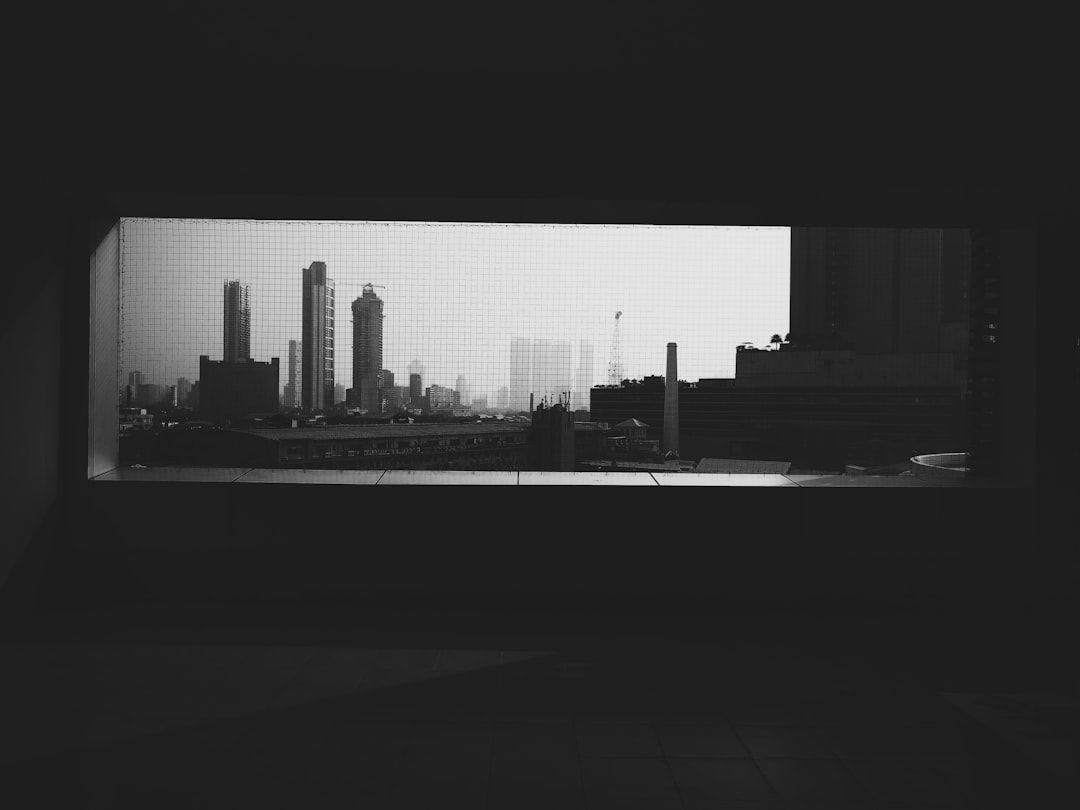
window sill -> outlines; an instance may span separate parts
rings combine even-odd
[[[870,476],[834,475],[626,472],[541,472],[373,470],[299,470],[247,468],[173,467],[115,468],[89,480],[104,482],[184,482],[351,485],[474,485],[649,486],[790,487],[894,487],[898,488],[971,487],[1001,486],[995,482],[972,479],[926,479],[913,476]]]

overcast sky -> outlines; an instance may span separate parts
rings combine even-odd
[[[351,387],[352,337],[351,304],[369,281],[384,303],[384,366],[406,385],[409,363],[419,359],[425,368],[424,383],[454,387],[457,375],[465,375],[473,396],[494,395],[499,386],[509,385],[510,343],[516,337],[567,340],[573,344],[575,382],[581,341],[593,343],[593,384],[605,383],[617,310],[623,312],[620,325],[624,372],[630,378],[664,373],[667,342],[679,345],[679,378],[733,377],[736,345],[747,340],[763,346],[772,334],[789,330],[790,229],[748,227],[357,222],[296,222],[229,220],[124,219],[122,225],[121,380],[132,370],[144,371],[147,381],[174,385],[178,377],[197,380],[199,355],[223,359],[223,281],[237,279],[250,288],[252,357],[259,361],[280,357],[282,387],[286,381],[289,339],[301,338],[302,268],[323,260],[336,287],[335,381]]]

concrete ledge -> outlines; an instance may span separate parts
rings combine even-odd
[[[361,485],[419,485],[436,486],[455,485],[655,486],[774,487],[884,487],[904,488],[944,486],[999,487],[999,482],[973,479],[963,474],[925,476],[907,475],[899,476],[706,473],[486,471],[362,470],[298,470],[247,468],[168,467],[118,468],[89,479],[95,482],[178,482]]]

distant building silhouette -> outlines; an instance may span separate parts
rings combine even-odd
[[[546,396],[551,401],[557,401],[558,397],[571,390],[572,364],[572,351],[570,342],[539,339],[514,338],[511,343],[511,359],[509,401],[509,409],[517,411],[529,411],[530,394],[537,403]]]
[[[250,312],[249,289],[248,285],[243,285],[238,281],[226,281],[224,287],[224,351],[223,356],[225,362],[245,362],[250,359]]]
[[[301,408],[302,366],[302,341],[290,340],[288,352],[288,372],[287,381],[284,387],[284,406],[288,408]]]
[[[395,385],[395,376],[393,371],[389,369],[382,369],[380,373],[379,382],[379,386],[381,394],[381,410],[384,412],[396,411],[400,406],[404,404],[404,400],[401,394],[400,387]]]
[[[380,377],[383,359],[383,302],[374,292],[373,284],[366,284],[361,295],[352,302],[353,332],[352,378],[354,397],[359,407],[372,413],[381,412],[382,398],[380,387]]]
[[[302,378],[301,405],[304,411],[324,410],[332,405],[334,394],[334,321],[335,317],[334,282],[327,275],[326,262],[316,261],[303,270],[302,311]]]
[[[242,363],[231,363],[223,361],[212,361],[205,355],[200,357],[200,397],[199,408],[200,416],[208,420],[222,422],[234,420],[252,413],[274,413],[278,412],[279,358],[273,358],[267,363],[252,360]]]
[[[432,410],[442,407],[448,407],[454,405],[455,391],[447,387],[437,385],[433,385],[427,388],[426,394],[429,408]]]
[[[179,406],[188,406],[190,394],[192,386],[191,381],[184,377],[180,377],[177,381],[176,388],[176,404]]]
[[[412,403],[418,403],[424,395],[423,391],[421,374],[417,373],[411,373],[409,379],[409,398]]]
[[[162,386],[152,383],[139,383],[134,390],[134,400],[139,408],[147,408],[157,406],[164,396],[164,390]]]
[[[532,413],[530,442],[532,450],[531,469],[542,471],[557,471],[570,472],[575,470],[575,439],[574,416],[561,403],[549,407],[541,403]]]
[[[680,421],[679,416],[679,390],[677,370],[677,344],[669,341],[667,348],[664,406],[664,418],[662,451],[666,454],[672,454],[678,458],[679,450]]]

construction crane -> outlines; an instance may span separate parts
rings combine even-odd
[[[623,312],[618,310],[615,314],[615,322],[608,371],[608,384],[616,386],[620,385],[623,378],[623,372],[619,323]]]

